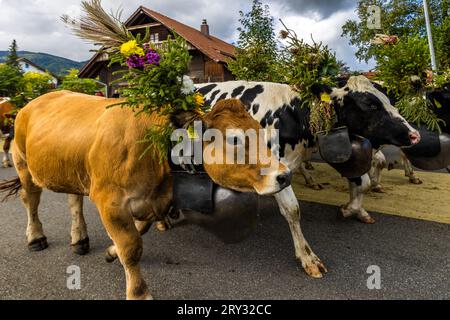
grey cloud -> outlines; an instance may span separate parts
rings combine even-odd
[[[294,10],[296,14],[305,15],[313,13],[318,14],[321,18],[326,18],[335,13],[341,10],[344,10],[355,6],[356,1],[352,0],[274,0],[273,3],[281,4],[284,8]]]
[[[62,56],[76,60],[86,60],[93,54],[88,51],[93,47],[72,35],[59,19],[62,14],[72,11],[80,7],[80,0],[0,0],[0,11],[2,15],[0,22],[0,50],[6,50],[13,38],[17,39],[20,49],[24,50],[45,52]],[[199,27],[203,18],[208,19],[212,34],[230,42],[236,41],[236,30],[238,26],[239,10],[247,11],[251,4],[251,0],[216,1],[204,0],[103,0],[104,6],[108,9],[116,9],[121,5],[124,10],[124,20],[130,15],[141,5],[145,6],[194,27]],[[321,0],[317,1],[295,0],[262,0],[273,8],[272,14],[277,18],[289,15],[307,16],[314,12],[324,17],[328,16],[337,10],[343,10],[355,5],[355,1],[329,1]],[[354,64],[353,52],[342,39],[336,37],[331,45],[340,53],[340,57]]]

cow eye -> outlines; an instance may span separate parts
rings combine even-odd
[[[242,145],[242,141],[240,137],[236,136],[230,136],[228,137],[227,138],[227,142],[229,145],[238,146]]]

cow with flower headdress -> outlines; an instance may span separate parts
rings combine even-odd
[[[204,171],[215,184],[234,191],[272,195],[286,188],[290,183],[291,171],[276,159],[265,145],[263,136],[256,136],[258,148],[270,161],[219,162],[213,158],[218,154],[232,155],[238,145],[235,139],[227,139],[227,130],[259,132],[262,127],[246,111],[244,105],[237,99],[224,100],[216,104],[206,114],[202,108],[203,100],[194,90],[194,86],[183,77],[188,66],[189,56],[185,43],[179,38],[169,41],[167,50],[158,52],[158,58],[152,48],[135,44],[128,33],[121,33],[123,24],[103,10],[98,0],[83,3],[88,17],[75,29],[87,38],[92,35],[96,43],[110,39],[108,51],[129,68],[126,78],[133,79],[121,99],[110,99],[65,91],[49,93],[32,101],[18,113],[16,120],[16,138],[14,142],[13,161],[18,174],[17,178],[0,183],[0,192],[6,193],[6,197],[20,193],[28,218],[26,234],[29,249],[33,251],[45,250],[48,245],[38,214],[38,208],[43,188],[68,195],[73,221],[71,244],[75,253],[86,254],[89,248],[89,240],[83,214],[83,197],[88,196],[97,206],[103,225],[114,244],[113,248],[125,270],[127,299],[152,299],[141,273],[140,260],[144,250],[141,235],[149,224],[164,218],[169,212],[173,202],[174,176],[168,157],[172,142],[178,144],[178,139],[172,140],[173,134],[183,132],[196,121],[216,135],[214,141],[200,140],[201,149],[213,149],[212,159],[201,154]],[[171,161],[181,159],[179,166],[187,166],[184,153],[178,157],[171,156]],[[247,156],[250,152],[247,145],[243,150]],[[108,35],[102,34],[102,27]],[[109,34],[115,28],[120,30]]]

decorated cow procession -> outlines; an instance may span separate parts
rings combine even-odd
[[[284,70],[282,83],[251,81],[210,82],[196,85],[187,75],[191,58],[188,43],[173,30],[167,41],[157,45],[150,40],[150,27],[143,33],[132,33],[121,20],[121,12],[107,14],[99,0],[82,1],[83,16],[79,18],[63,16],[63,20],[76,36],[102,47],[97,51],[122,68],[114,74],[120,84],[120,98],[108,98],[61,90],[42,95],[22,108],[13,121],[12,107],[7,100],[0,100],[0,123],[7,136],[3,166],[10,166],[9,146],[13,138],[12,158],[18,177],[0,183],[0,190],[5,200],[19,194],[27,214],[26,240],[30,251],[47,250],[48,244],[38,210],[43,189],[67,195],[72,219],[71,248],[77,255],[86,255],[91,248],[83,211],[83,200],[87,195],[98,210],[101,221],[112,243],[105,251],[106,262],[121,261],[125,274],[127,299],[153,299],[141,271],[141,259],[145,252],[142,238],[153,224],[164,225],[167,221],[181,218],[206,228],[225,243],[236,243],[250,236],[256,228],[261,197],[272,197],[288,225],[294,246],[295,257],[310,278],[322,278],[328,270],[304,237],[300,223],[301,213],[299,202],[291,184],[293,173],[299,170],[311,187],[321,189],[304,166],[316,149],[321,159],[348,181],[350,201],[339,208],[339,218],[353,217],[368,225],[376,221],[363,207],[364,194],[370,187],[381,192],[380,175],[386,161],[381,151],[384,145],[400,147],[406,165],[428,170],[445,169],[450,163],[450,139],[448,111],[450,88],[446,85],[412,91],[416,81],[409,76],[409,88],[392,95],[394,87],[403,90],[396,80],[372,81],[361,75],[339,78],[339,62],[334,53],[320,42],[306,43],[285,25],[280,35],[284,42],[280,66]],[[397,39],[380,37],[384,46],[395,46]]]
[[[85,15],[79,22],[63,17],[80,37],[101,44],[112,60],[128,67],[123,76],[131,85],[123,90],[123,99],[109,99],[65,91],[58,91],[44,95],[31,102],[18,113],[15,123],[16,135],[14,142],[13,159],[19,177],[1,183],[0,188],[8,197],[20,192],[28,215],[27,240],[30,251],[46,250],[48,243],[37,213],[42,189],[69,194],[69,203],[73,218],[72,249],[79,254],[86,254],[89,249],[89,240],[82,209],[84,196],[89,196],[98,208],[102,222],[114,244],[107,252],[108,261],[119,258],[125,270],[128,299],[147,299],[152,298],[140,270],[140,260],[143,252],[141,234],[145,233],[151,223],[165,218],[173,208],[199,210],[214,214],[214,208],[209,202],[221,197],[242,198],[251,204],[253,200],[243,193],[256,193],[260,195],[273,195],[290,185],[291,171],[273,155],[265,143],[260,124],[246,112],[244,104],[236,99],[226,99],[212,106],[205,104],[202,96],[195,92],[193,82],[185,76],[190,58],[185,41],[176,36],[168,41],[162,49],[156,49],[149,41],[148,35],[134,37],[125,27],[118,16],[106,14],[98,0],[83,3]],[[177,201],[178,189],[191,180],[185,173],[196,174],[190,187],[197,189],[191,196],[210,197],[198,205]],[[319,266],[325,269],[301,236],[302,252],[308,252],[307,256],[300,256],[307,272],[314,276],[320,276]],[[255,145],[251,151],[237,135],[242,132],[253,132]],[[209,150],[208,156],[203,152],[189,152],[194,144],[201,150]],[[234,152],[239,147],[244,159],[234,159]],[[228,215],[227,209],[218,207],[217,215]],[[298,219],[291,222],[301,237]],[[265,154],[265,159],[254,157],[253,154]],[[175,155],[173,145],[181,151]],[[209,140],[199,138],[209,134]]]

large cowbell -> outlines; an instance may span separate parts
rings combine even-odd
[[[421,137],[421,141],[416,145],[412,147],[404,148],[402,150],[413,165],[418,168],[424,170],[438,170],[447,168],[450,164],[450,134],[440,134],[433,132],[422,126],[419,130]]]
[[[246,193],[236,192],[219,186],[213,182],[206,172],[189,173],[184,171],[173,171],[173,205],[176,210],[181,210],[188,222],[199,225],[208,231],[212,233],[222,241],[226,243],[237,243],[243,241],[253,233],[257,225],[259,196],[255,193]]]
[[[334,129],[327,133],[323,133],[318,135],[320,153],[323,159],[335,169],[344,177],[349,178],[354,178],[359,177],[367,173],[371,169],[372,153],[372,146],[369,140],[357,135],[350,135],[346,127]]]

